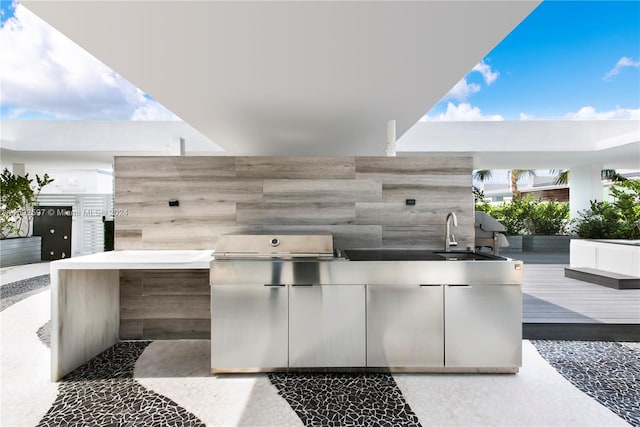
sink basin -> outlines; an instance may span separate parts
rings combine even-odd
[[[409,261],[413,260],[430,261],[443,261],[445,258],[431,251],[412,249],[353,249],[351,250],[345,250],[346,257],[352,261]]]
[[[502,259],[502,258],[487,254],[482,254],[471,252],[455,252],[457,251],[446,252],[433,252],[440,256],[449,261],[464,260],[482,261],[483,260],[498,260]]]
[[[414,249],[353,249],[344,251],[346,258],[352,261],[464,261],[499,260],[503,258],[490,255],[480,254],[472,252],[458,251],[445,252],[443,251],[433,251]]]

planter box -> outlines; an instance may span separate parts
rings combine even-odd
[[[13,238],[0,240],[0,267],[5,267],[40,262],[41,260],[41,236],[30,236],[32,237]]]
[[[512,235],[510,236],[506,236],[507,240],[509,244],[509,248],[503,248],[509,251],[520,252],[521,252],[523,248],[523,236],[521,235]]]
[[[537,252],[569,252],[570,242],[573,237],[565,235],[552,236],[528,235],[523,237],[523,245],[522,247],[524,251]]]

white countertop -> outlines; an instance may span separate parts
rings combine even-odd
[[[112,251],[92,254],[51,262],[51,269],[61,270],[66,269],[149,269],[209,269],[213,251],[209,250],[134,250]]]

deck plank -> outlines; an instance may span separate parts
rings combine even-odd
[[[525,264],[524,273],[523,296],[523,323],[594,323],[617,324],[640,324],[640,289],[628,289],[618,290],[570,278],[564,277],[564,269],[568,265],[560,264]]]

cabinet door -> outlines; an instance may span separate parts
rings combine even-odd
[[[286,367],[288,362],[287,346],[288,338],[288,292],[286,286],[261,285],[215,285],[211,287],[211,360],[213,369],[263,368]]]
[[[522,358],[522,324],[521,287],[517,285],[468,285],[464,286],[446,285],[445,293],[445,366],[452,367],[520,367]]]
[[[361,367],[366,365],[365,346],[365,285],[314,285],[312,286],[290,286],[289,323],[289,367]]]
[[[443,286],[383,286],[367,285],[367,366],[374,367],[439,367],[444,365],[443,293]]]

